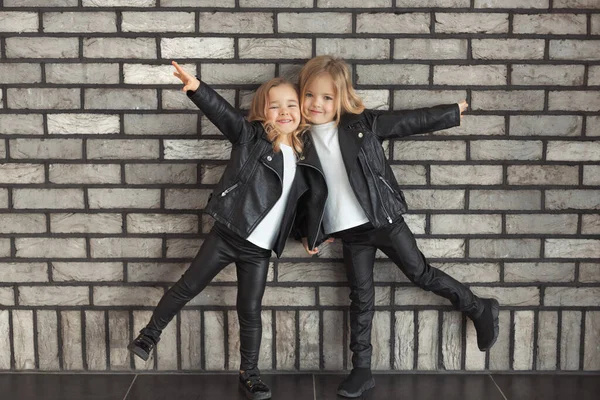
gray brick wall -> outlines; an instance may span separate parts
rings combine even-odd
[[[373,368],[381,370],[600,370],[600,3],[596,0],[220,0],[0,0],[0,370],[235,370],[239,363],[234,269],[230,266],[167,327],[155,357],[144,363],[129,356],[125,346],[146,321],[159,298],[182,273],[213,223],[201,213],[228,157],[230,145],[181,92],[168,63],[174,58],[219,90],[232,103],[245,110],[257,85],[278,74],[295,79],[304,60],[328,52],[348,59],[358,91],[370,107],[382,109],[414,108],[467,99],[472,106],[461,127],[384,144],[394,171],[412,208],[406,218],[424,252],[435,265],[470,285],[480,295],[497,297],[502,305],[500,337],[490,353],[479,353],[472,324],[440,298],[414,287],[382,253],[377,256]],[[309,258],[298,243],[290,241],[281,260],[272,259],[264,302],[261,368],[283,370],[338,370],[350,367],[347,296],[339,243],[325,244],[319,257]]]

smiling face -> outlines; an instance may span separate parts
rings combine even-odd
[[[291,86],[287,84],[277,86],[273,87],[269,90],[265,113],[267,121],[273,123],[282,134],[289,134],[296,130],[300,123],[301,119],[298,96],[296,90]]]
[[[323,73],[314,78],[307,86],[302,106],[304,114],[312,124],[318,125],[330,122],[335,120],[337,112],[336,89],[331,75],[327,73]]]

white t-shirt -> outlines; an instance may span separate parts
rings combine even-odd
[[[284,165],[283,182],[282,193],[279,199],[268,213],[255,228],[251,233],[247,240],[260,247],[266,249],[271,250],[275,244],[279,232],[287,201],[293,182],[296,170],[296,157],[292,147],[281,143],[280,148],[283,155]]]
[[[311,126],[311,135],[323,169],[328,190],[328,197],[326,201],[323,222],[324,232],[328,234],[351,228],[366,223],[368,219],[354,193],[350,184],[342,156],[338,138],[338,131],[335,121],[324,124]]]

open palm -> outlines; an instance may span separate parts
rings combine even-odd
[[[200,81],[195,77],[186,72],[183,68],[182,69],[176,61],[172,61],[172,65],[175,67],[176,71],[174,74],[177,78],[181,80],[184,85],[182,90],[185,92],[189,90],[194,91],[198,89],[200,85]]]

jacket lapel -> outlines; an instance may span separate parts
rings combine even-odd
[[[355,161],[362,146],[364,137],[364,133],[361,129],[359,115],[353,114],[345,114],[341,120],[338,129],[338,138],[344,164],[348,173],[350,173],[352,169],[356,164]]]
[[[261,156],[261,162],[276,173],[282,182],[283,182],[284,167],[282,151],[276,152],[272,149],[268,152],[267,152]]]
[[[323,170],[321,164],[318,154],[314,145],[312,141],[311,133],[307,131],[306,135],[306,139],[305,139],[303,152],[297,164],[303,165],[307,165],[314,168],[318,169],[322,173]]]

